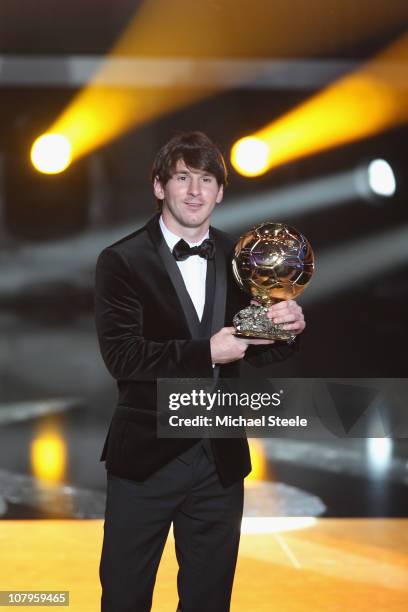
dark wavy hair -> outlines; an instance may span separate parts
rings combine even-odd
[[[192,131],[179,133],[172,138],[159,150],[154,161],[151,174],[152,184],[157,177],[161,185],[164,187],[172,175],[179,160],[183,160],[187,167],[207,172],[215,176],[219,186],[227,187],[227,168],[223,157],[219,149],[210,139],[207,135],[199,131]],[[157,199],[158,210],[162,210],[163,200]]]

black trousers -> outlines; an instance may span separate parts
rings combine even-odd
[[[243,505],[243,480],[223,489],[219,481],[214,462],[207,445],[200,442],[187,452],[173,460],[141,483],[107,474],[107,495],[103,543],[100,567],[100,577],[102,588],[101,612],[147,612],[151,610],[153,590],[159,564],[170,527],[173,522],[176,555],[179,567],[177,579],[179,602],[177,610],[181,612],[228,612],[238,552]]]

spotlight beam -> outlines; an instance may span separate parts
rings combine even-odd
[[[323,0],[313,9],[306,3],[298,2],[296,20],[285,2],[279,6],[267,0],[252,3],[250,11],[237,11],[236,0],[224,0],[210,11],[207,2],[196,2],[193,11],[191,0],[145,0],[102,64],[95,72],[87,85],[47,130],[66,136],[72,146],[74,159],[85,155],[109,142],[130,129],[213,95],[227,87],[236,87],[242,83],[257,82],[258,70],[261,78],[267,71],[263,65],[254,65],[251,61],[238,63],[225,81],[225,71],[210,63],[213,59],[226,57],[236,60],[249,57],[258,60],[269,56],[299,57],[323,55],[322,42],[316,32],[327,20],[329,10]],[[371,16],[355,24],[354,34],[359,31],[359,40],[364,40],[375,32],[381,32],[396,16],[385,9],[380,16]],[[119,59],[123,68],[130,59],[146,61],[149,57],[150,68],[137,71],[147,84],[137,89],[123,81],[124,70],[117,71]],[[172,66],[172,74],[159,96],[157,89],[157,69],[161,79],[164,66]],[[185,58],[210,62],[198,66],[194,63],[188,68],[182,66]],[[180,61],[177,65],[165,63],[157,68],[163,58]],[[304,28],[302,24],[312,18],[314,28]],[[274,77],[279,82],[279,69]]]
[[[334,207],[363,198],[369,198],[373,193],[368,181],[367,167],[365,166],[338,173],[329,176],[306,181],[290,186],[229,201],[228,204],[216,208],[213,214],[214,225],[223,228],[228,227],[228,231],[237,231],[258,222],[271,218],[277,222],[289,219],[297,215]]]
[[[248,174],[246,166],[240,165],[235,156],[237,148],[241,149],[257,140],[268,146],[268,155],[265,162],[254,176],[259,175],[275,167],[312,154],[368,137],[408,121],[407,84],[405,73],[408,60],[408,32],[384,51],[353,73],[342,78],[289,112],[253,134],[248,135],[252,140],[240,139],[231,150],[231,160],[235,168],[244,175]]]

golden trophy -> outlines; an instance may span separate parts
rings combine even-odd
[[[232,264],[234,276],[240,288],[248,293],[260,305],[252,304],[238,312],[233,319],[233,324],[236,330],[235,335],[239,337],[292,341],[295,337],[292,331],[283,329],[282,324],[274,324],[267,316],[268,308],[278,301],[294,299],[306,288],[314,272],[314,255],[309,242],[298,230],[286,224],[267,221],[254,227],[241,236],[236,245]]]

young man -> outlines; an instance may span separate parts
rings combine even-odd
[[[246,439],[159,439],[156,435],[156,378],[210,378],[215,375],[230,378],[238,376],[240,361],[244,358],[256,366],[286,359],[298,346],[263,340],[248,340],[235,337],[231,317],[250,301],[239,289],[232,276],[231,262],[234,239],[210,226],[210,216],[215,206],[221,202],[227,181],[226,167],[220,152],[207,136],[197,131],[175,136],[157,153],[152,172],[153,190],[159,205],[159,213],[143,227],[103,251],[97,262],[95,316],[102,356],[111,375],[118,381],[119,398],[101,457],[106,463],[108,483],[103,545],[100,568],[102,591],[102,612],[146,612],[150,610],[156,574],[169,529],[173,525],[179,571],[177,579],[179,599],[178,610],[185,612],[228,612],[239,543],[243,501],[243,479],[252,470]],[[271,307],[269,315],[299,335],[305,327],[302,309],[290,300]]]

